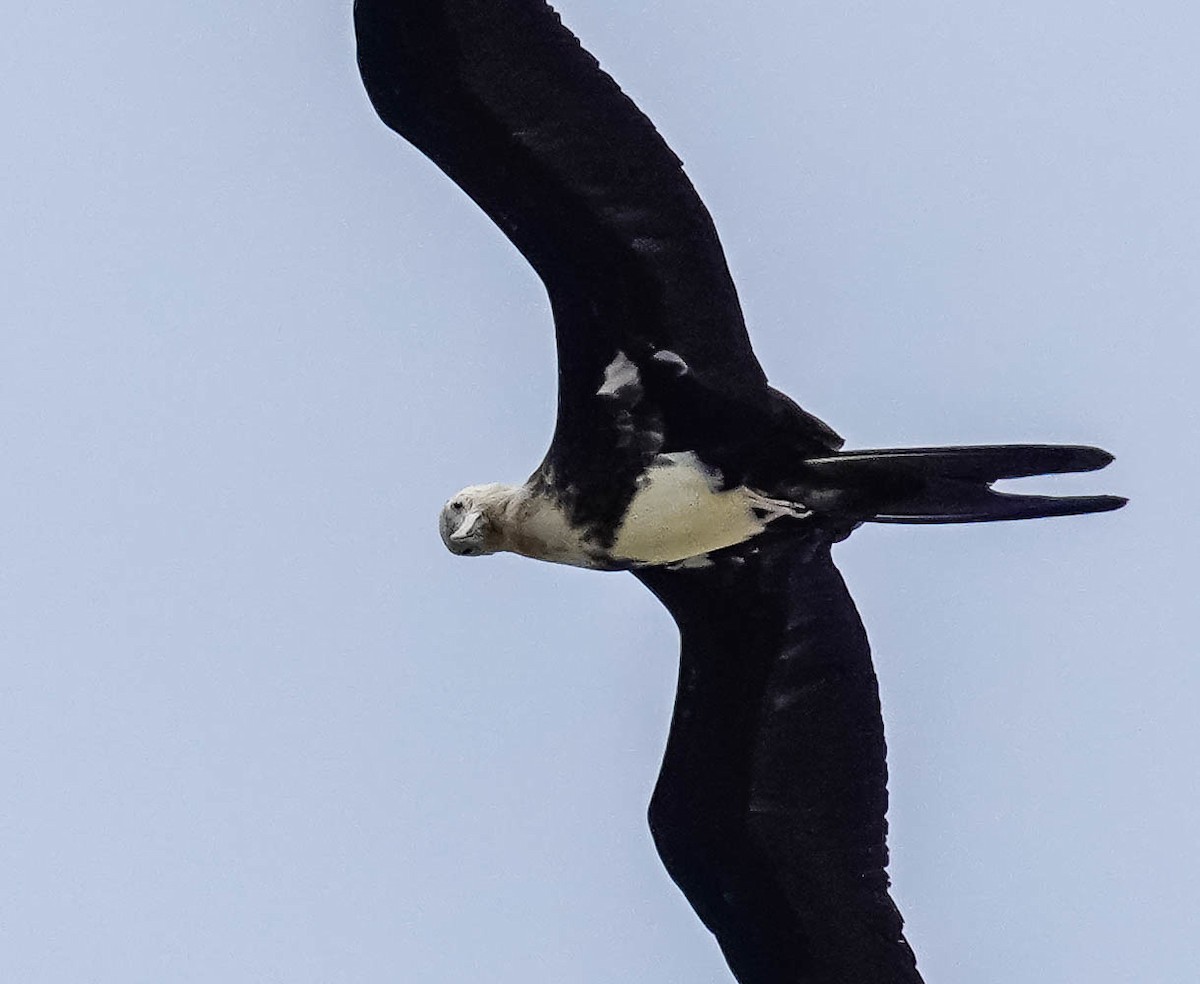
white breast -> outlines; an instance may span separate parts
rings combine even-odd
[[[720,476],[707,467],[690,451],[658,455],[651,465],[620,526],[611,553],[614,559],[641,564],[666,564],[675,563],[740,543],[760,533],[771,521],[785,515],[805,515],[803,507],[771,499],[745,487],[720,490]]]

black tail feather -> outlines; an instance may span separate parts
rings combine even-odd
[[[1122,507],[1127,500],[1118,496],[1045,496],[996,492],[990,487],[996,480],[1096,470],[1109,464],[1114,457],[1102,449],[1079,446],[1011,445],[852,451],[806,462],[809,479],[815,483],[817,500],[826,499],[833,510],[853,513],[861,520],[890,523],[969,523],[1072,515],[1113,510]]]
[[[922,496],[909,502],[895,504],[889,511],[876,513],[868,521],[884,523],[922,523],[926,524],[986,522],[1076,515],[1113,510],[1125,506],[1127,498],[1109,495],[1063,497],[1004,493],[948,482],[938,484],[938,490],[927,497]]]

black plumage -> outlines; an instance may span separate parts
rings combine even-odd
[[[737,979],[745,984],[779,984],[783,982],[905,984],[920,981],[898,912],[888,893],[886,833],[887,785],[886,752],[876,679],[862,622],[824,543],[811,542],[808,550],[782,539],[765,545],[748,563],[690,571],[647,570],[638,575],[671,611],[681,631],[681,662],[676,704],[663,765],[650,807],[651,830],[665,866],[720,945]]]
[[[673,614],[682,637],[679,691],[667,751],[649,814],[654,837],[667,869],[715,936],[741,984],[910,984],[920,979],[887,888],[885,747],[875,679],[863,626],[830,556],[830,546],[862,522],[969,522],[1103,511],[1124,504],[1120,498],[1003,495],[990,489],[996,479],[1100,468],[1112,458],[1096,448],[1023,446],[842,452],[838,434],[769,385],[752,349],[713,223],[675,156],[653,127],[542,0],[355,0],[359,66],[370,99],[384,122],[420,149],[484,210],[536,269],[550,296],[559,354],[558,416],[551,448],[524,490],[554,503],[594,549],[587,566],[631,567]],[[713,553],[698,570],[646,565],[609,555],[633,499],[663,455],[692,452],[723,489],[747,488],[809,508],[806,514],[772,520],[764,532]]]

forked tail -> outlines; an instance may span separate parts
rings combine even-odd
[[[1033,444],[850,451],[806,462],[807,479],[813,483],[807,499],[818,510],[853,514],[866,521],[893,523],[966,523],[1072,515],[1112,510],[1122,507],[1127,500],[1116,495],[1050,496],[997,492],[990,487],[996,480],[1097,470],[1112,462],[1114,456],[1098,448]]]

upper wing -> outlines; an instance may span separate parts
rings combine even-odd
[[[902,934],[902,919],[887,891],[885,743],[875,675],[862,623],[824,542],[811,543],[808,552],[792,538],[745,550],[701,570],[646,569],[634,572],[672,612],[682,636],[679,690],[664,762],[650,809],[651,826],[663,863],[716,938],[736,976],[746,984],[921,984],[913,954]]]
[[[487,213],[534,267],[549,291],[556,324],[559,365],[559,440],[584,443],[594,429],[595,395],[616,352],[671,350],[687,361],[695,380],[716,391],[766,403],[766,379],[751,349],[734,287],[711,219],[677,160],[653,126],[542,0],[355,0],[359,66],[370,99],[384,122],[424,152]]]

